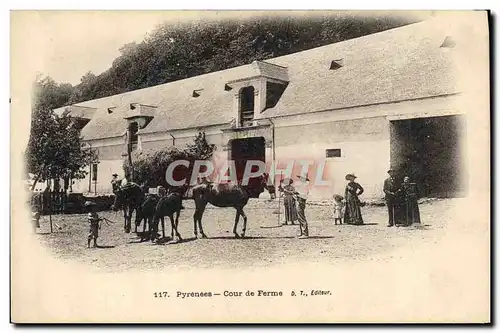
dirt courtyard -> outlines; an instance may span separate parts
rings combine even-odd
[[[147,241],[141,242],[139,237],[134,233],[124,234],[122,213],[104,212],[99,214],[115,222],[111,224],[102,224],[98,241],[100,247],[87,249],[88,222],[85,215],[53,215],[54,233],[50,233],[49,220],[48,216],[41,217],[41,226],[37,231],[37,236],[50,252],[62,260],[85,263],[95,268],[113,272],[133,270],[159,270],[173,266],[177,268],[230,267],[254,267],[284,264],[300,261],[333,263],[343,260],[373,260],[382,255],[391,255],[391,251],[404,246],[423,245],[438,242],[449,225],[453,215],[453,209],[459,205],[461,199],[448,199],[430,200],[420,205],[422,225],[409,227],[388,228],[386,206],[367,206],[362,209],[365,225],[361,226],[343,225],[335,225],[331,216],[331,207],[318,204],[309,204],[306,210],[306,216],[309,222],[310,239],[296,239],[299,226],[286,226],[278,227],[278,201],[250,200],[245,210],[248,217],[246,239],[234,239],[232,232],[235,214],[235,209],[208,206],[203,217],[203,227],[209,239],[194,239],[193,222],[194,202],[189,200],[184,202],[186,209],[181,212],[179,230],[185,241],[179,243],[171,242],[156,244]],[[166,235],[170,236],[170,221],[166,219]],[[241,233],[242,219],[237,229]]]

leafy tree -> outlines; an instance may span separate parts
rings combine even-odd
[[[58,85],[50,77],[38,78],[35,84],[35,94],[33,106],[30,137],[26,153],[26,170],[35,175],[35,180],[32,186],[32,190],[38,181],[43,181],[51,179],[64,179],[73,178],[80,179],[85,177],[86,173],[82,168],[97,161],[95,152],[84,144],[81,139],[79,130],[73,126],[73,120],[67,111],[60,115],[54,114],[53,108],[68,103],[72,86],[67,84]]]
[[[141,43],[128,43],[120,49],[121,55],[117,57],[110,68],[98,76],[88,73],[82,78],[82,82],[76,86],[71,97],[71,102],[75,103],[143,88],[250,63],[255,60],[263,60],[284,55],[397,27],[414,22],[409,18],[387,17],[358,17],[335,13],[306,18],[265,16],[243,20],[232,20],[203,22],[197,21],[173,25],[161,24]]]
[[[197,136],[194,139],[194,144],[187,144],[187,151],[194,156],[197,160],[207,160],[211,158],[216,149],[216,144],[209,144],[206,139],[205,132],[199,132]]]
[[[190,180],[192,173],[192,169],[195,160],[206,160],[211,158],[217,147],[213,144],[209,144],[206,139],[204,132],[200,132],[194,139],[192,144],[188,144],[185,150],[174,146],[163,149],[158,149],[135,151],[132,154],[132,168],[126,160],[122,165],[126,175],[131,175],[133,169],[133,182],[140,184],[145,184],[150,187],[163,186],[168,189],[171,185],[167,183],[165,176],[168,166],[173,162],[179,160],[185,160],[189,162],[189,167],[177,166],[174,170],[174,180],[180,180],[185,179]]]

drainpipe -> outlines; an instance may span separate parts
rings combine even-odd
[[[175,146],[175,139],[176,139],[170,132],[169,134],[172,138],[173,142],[173,146]]]
[[[275,168],[276,167],[275,162],[275,125],[271,118],[268,118],[269,121],[272,125],[272,152],[273,168]],[[274,178],[273,179],[273,184],[274,186],[275,178],[275,172],[273,171]]]

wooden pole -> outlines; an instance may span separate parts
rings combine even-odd
[[[280,223],[281,209],[280,203],[281,199],[281,194],[278,188],[278,225],[280,225],[281,221]],[[282,183],[282,173],[284,172],[281,172],[280,175],[280,187]]]
[[[50,229],[50,233],[53,233],[53,226],[52,219],[51,214],[52,216],[53,202],[53,193],[51,190],[50,194],[49,205],[49,215]]]

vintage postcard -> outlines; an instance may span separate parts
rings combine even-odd
[[[19,323],[490,323],[490,73],[488,12],[481,11],[11,11],[11,322]]]

